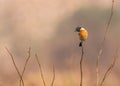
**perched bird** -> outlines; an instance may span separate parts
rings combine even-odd
[[[86,29],[82,27],[78,27],[80,26],[76,27],[76,30],[75,31],[80,33],[78,34],[80,38],[81,42],[80,41],[79,47],[82,47],[83,41],[85,41],[88,37],[88,33]]]

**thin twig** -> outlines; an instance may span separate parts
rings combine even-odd
[[[118,48],[115,53],[113,62],[112,63],[105,73],[102,80],[100,84],[100,86],[103,86],[103,84],[105,81],[107,77],[110,73],[115,65],[116,61],[118,57]]]
[[[104,38],[100,46],[99,52],[97,58],[96,64],[96,68],[97,80],[97,84],[96,82],[97,86],[99,86],[99,60],[101,55],[102,55],[104,43],[109,29],[111,21],[113,16],[114,10],[114,0],[112,0],[112,4],[110,16],[106,27],[105,32]]]
[[[23,77],[25,71],[29,60],[31,55],[31,47],[29,47],[28,52],[28,56],[25,62],[24,66],[21,77]],[[21,86],[21,82],[22,80],[20,78],[20,86]]]
[[[80,86],[82,86],[83,82],[83,70],[82,65],[84,53],[83,46],[82,47],[82,52],[80,60],[80,80],[81,78],[80,82]]]
[[[53,63],[53,77],[52,82],[50,86],[53,86],[54,85],[55,77],[55,68]]]
[[[46,86],[45,79],[44,81],[44,76],[42,70],[40,62],[38,58],[37,54],[35,54],[36,59],[39,67],[41,76],[44,86]]]
[[[22,86],[24,86],[24,82],[21,74],[20,73],[18,68],[16,64],[13,56],[11,52],[9,51],[7,47],[5,47],[6,50],[10,56],[12,60],[14,66],[22,82]],[[20,86],[21,86],[21,85],[20,84]]]

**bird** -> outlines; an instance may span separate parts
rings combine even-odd
[[[76,26],[75,32],[79,32],[78,33],[80,40],[79,48],[80,47],[82,47],[83,43],[88,37],[88,32],[85,28],[78,26],[77,28]]]

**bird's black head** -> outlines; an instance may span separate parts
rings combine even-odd
[[[76,26],[75,32],[80,32],[81,27],[79,25],[77,28]]]

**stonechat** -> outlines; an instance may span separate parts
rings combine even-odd
[[[88,32],[85,28],[81,27],[78,26],[78,28],[77,26],[75,31],[80,33],[78,33],[78,34],[81,41],[79,45],[79,47],[82,47],[83,41],[85,41],[88,37]]]

